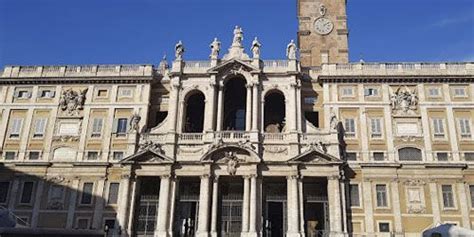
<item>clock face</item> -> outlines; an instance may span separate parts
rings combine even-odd
[[[315,21],[315,30],[318,34],[323,35],[325,35],[330,34],[334,27],[334,24],[328,19],[323,17],[319,18]]]

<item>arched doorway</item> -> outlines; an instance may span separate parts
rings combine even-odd
[[[285,96],[279,91],[275,90],[268,93],[265,97],[264,120],[264,124],[265,132],[270,133],[278,133],[284,131],[286,127],[285,126]]]
[[[190,96],[187,97],[185,106],[185,112],[184,121],[183,132],[188,133],[203,133],[204,118],[205,98],[202,92],[198,91],[194,91],[196,92],[191,92]]]
[[[224,111],[223,130],[233,130],[244,131],[246,124],[246,98],[247,94],[245,84],[246,86],[246,81],[242,78],[233,78],[228,81],[225,85],[224,96]]]

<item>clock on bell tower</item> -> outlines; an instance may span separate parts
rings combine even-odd
[[[298,46],[300,50],[300,55],[301,65],[305,67],[318,66],[325,63],[348,63],[348,34],[346,8],[346,0],[297,0],[298,24]]]

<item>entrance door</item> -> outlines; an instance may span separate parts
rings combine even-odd
[[[242,179],[234,177],[230,178],[222,178],[222,181],[219,182],[219,200],[218,225],[220,237],[240,237],[242,230],[242,224],[243,184]]]
[[[159,197],[159,186],[160,182],[159,178],[153,177],[149,177],[145,178],[140,178],[139,194],[137,198],[134,223],[133,235],[139,237],[150,237],[154,236],[155,227],[157,216]]]
[[[327,216],[328,218],[327,211],[327,202],[305,202],[305,213],[304,211],[305,219],[305,228],[306,236],[311,237],[320,237],[327,236],[326,234],[328,223]]]
[[[269,201],[271,202],[266,202],[266,214],[264,226],[264,233],[265,237],[283,237],[285,232],[285,214],[286,206],[284,202],[275,202]]]
[[[194,237],[197,229],[197,222],[198,214],[197,216],[198,206],[198,202],[181,202],[176,206],[180,209],[176,211],[176,217],[174,231],[173,235],[176,237]]]

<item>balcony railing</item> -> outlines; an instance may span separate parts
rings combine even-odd
[[[183,134],[179,134],[178,139],[181,141],[202,141],[203,139],[203,134],[201,133],[181,133]]]

